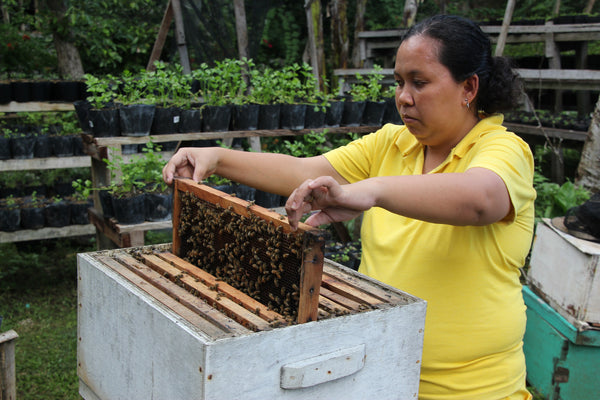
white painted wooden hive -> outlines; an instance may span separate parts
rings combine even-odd
[[[280,325],[272,322],[248,329],[245,318],[259,324],[258,313],[247,312],[241,320],[219,311],[231,300],[216,291],[214,301],[201,299],[161,274],[148,268],[135,254],[150,254],[147,258],[162,257],[173,267],[179,264],[167,245],[94,252],[78,255],[78,374],[80,381],[80,393],[86,400],[97,399],[297,399],[417,399],[426,302],[327,260],[324,267],[319,306],[319,320],[302,324]]]
[[[600,328],[600,244],[576,238],[559,230],[553,226],[550,220],[544,220],[537,225],[536,237],[533,245],[528,276],[531,285],[538,295],[548,302],[554,309],[571,323],[580,329],[588,329],[595,325]]]

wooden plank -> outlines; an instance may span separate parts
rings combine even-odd
[[[247,217],[251,214],[257,215],[268,222],[272,222],[277,227],[281,226],[285,233],[290,233],[292,230],[288,223],[287,218],[276,212],[255,204],[252,204],[235,196],[220,191],[206,185],[195,182],[190,179],[181,179],[179,178],[175,180],[175,193],[182,192],[192,193],[197,197],[212,204],[216,204],[226,209],[231,206],[236,214]],[[318,231],[318,229],[300,222],[297,232]],[[179,215],[174,214],[174,228],[177,224]],[[174,248],[174,253],[177,254],[179,249]]]
[[[163,276],[147,265],[124,253],[114,257],[130,270],[179,302],[201,316],[221,330],[237,335],[249,333],[249,330],[243,326],[211,306],[199,297],[195,296],[184,288],[179,286]]]
[[[321,287],[320,292],[321,297],[326,298],[352,311],[359,311],[361,307],[361,303],[355,301],[337,293],[330,290],[324,287]]]
[[[224,312],[229,316],[244,326],[256,331],[271,330],[269,323],[261,318],[225,296],[222,296],[218,291],[218,287],[209,287],[190,275],[170,264],[165,262],[161,263],[148,263],[148,266],[161,274],[179,282],[185,286],[188,290],[193,290],[196,294],[200,296],[212,306]]]
[[[324,239],[323,235],[315,234],[308,230],[304,235],[304,241],[302,263],[299,292],[300,294],[297,319],[298,323],[303,323],[311,321],[316,321],[318,316],[318,304],[322,278],[324,257],[323,252]]]
[[[15,341],[18,336],[14,330],[10,330],[6,332],[0,333],[0,400],[12,400],[16,399],[16,376],[15,353]]]
[[[156,257],[168,262],[197,279],[206,285],[210,287],[218,285],[218,290],[250,311],[254,312],[262,318],[270,322],[277,321],[282,324],[288,324],[280,314],[268,309],[265,305],[226,283],[217,279],[217,278],[192,264],[168,252],[159,252],[155,256],[147,255],[142,256],[150,262],[157,262]]]
[[[84,225],[71,225],[63,227],[48,227],[37,229],[18,230],[13,232],[8,232],[0,231],[0,243],[22,242],[27,241],[58,238],[93,235],[96,232],[93,224],[86,224]]]
[[[527,87],[533,87],[553,89],[574,90],[600,90],[600,71],[595,70],[577,69],[526,69],[520,68],[515,70],[525,82]]]
[[[356,133],[369,133],[381,127],[379,126],[357,126],[355,127],[336,127],[294,130],[286,129],[264,130],[235,131],[213,132],[202,132],[180,133],[161,135],[155,135],[140,137],[126,137],[122,136],[116,137],[93,137],[87,134],[87,144],[100,147],[106,147],[119,146],[125,144],[143,144],[151,140],[155,143],[179,141],[201,140],[231,138],[262,137],[300,136],[312,133],[319,133],[326,132],[331,134]]]
[[[161,54],[173,19],[173,10],[171,6],[171,1],[169,0],[161,22],[160,28],[149,59],[146,69],[148,71],[154,71],[155,69],[154,62],[160,59]]]
[[[73,103],[53,102],[20,102],[12,101],[7,104],[0,104],[0,112],[39,112],[62,111],[74,111],[74,107]]]
[[[410,299],[397,292],[390,290],[386,290],[381,286],[374,283],[350,274],[351,273],[345,273],[341,270],[333,266],[335,263],[330,260],[325,261],[323,275],[325,277],[330,276],[343,281],[348,285],[357,289],[363,291],[385,303],[390,303],[394,305],[399,304],[409,304]]]
[[[324,309],[325,317],[329,317],[332,314],[336,315],[349,313],[350,311],[349,309],[338,303],[333,301],[326,297],[320,294],[319,298],[319,302],[320,314]]]
[[[324,275],[322,281],[322,287],[330,290],[342,296],[360,304],[364,304],[375,305],[384,303],[381,299],[373,296],[364,291],[352,286],[337,278],[330,275]]]
[[[0,160],[0,172],[8,171],[29,170],[40,170],[64,168],[80,168],[91,167],[91,161],[89,156],[75,156],[73,157],[53,157],[43,158],[21,159],[14,159]]]
[[[587,132],[559,129],[548,127],[519,124],[508,122],[504,122],[503,124],[508,130],[520,135],[530,135],[541,136],[547,138],[555,138],[565,140],[575,141],[584,143],[588,135]]]
[[[97,233],[100,233],[105,236],[109,239],[119,247],[130,247],[129,245],[130,243],[128,235],[122,235],[116,232],[111,226],[109,220],[103,217],[100,213],[100,211],[94,208],[90,208],[88,211],[88,216],[93,225],[95,226]]]
[[[231,337],[231,334],[220,329],[207,320],[201,315],[193,311],[181,304],[176,300],[151,284],[145,279],[140,277],[126,267],[109,256],[97,256],[98,261],[114,271],[156,300],[185,320],[205,333],[217,338]]]

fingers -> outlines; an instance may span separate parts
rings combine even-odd
[[[331,205],[330,190],[336,191],[339,185],[334,178],[325,176],[303,182],[299,187],[294,190],[287,200],[285,208],[288,216],[288,220],[292,229],[297,229],[298,224],[303,215],[312,211],[321,209]]]
[[[178,176],[192,179],[197,182],[202,181],[204,172],[201,168],[197,168],[197,159],[194,157],[199,157],[199,155],[195,155],[192,149],[183,148],[178,151],[172,157],[164,167],[162,173],[164,181],[168,184],[172,184],[174,177]]]

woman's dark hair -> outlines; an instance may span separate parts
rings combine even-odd
[[[440,63],[447,67],[456,82],[461,82],[475,74],[479,76],[479,89],[475,101],[478,109],[488,114],[510,110],[518,106],[522,92],[522,83],[518,75],[513,69],[510,60],[504,57],[493,57],[491,53],[491,43],[489,37],[472,21],[463,17],[448,15],[436,15],[420,22],[408,30],[402,39],[403,41],[413,36],[422,35],[435,39],[440,43],[439,56]]]

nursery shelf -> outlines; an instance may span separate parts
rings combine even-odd
[[[84,145],[84,151],[93,157],[98,159],[107,158],[109,148],[115,148],[119,149],[122,145],[133,144],[144,144],[151,140],[156,143],[166,142],[200,140],[254,137],[265,137],[296,136],[327,131],[325,132],[333,134],[339,134],[351,132],[356,133],[367,133],[374,132],[380,128],[380,126],[357,126],[353,127],[342,127],[322,128],[295,130],[286,129],[268,130],[231,131],[215,132],[203,132],[181,133],[135,137],[117,136],[119,137],[94,137],[88,134],[82,134]]]
[[[587,132],[570,130],[539,126],[528,125],[508,122],[504,122],[503,125],[507,127],[508,130],[520,135],[532,135],[579,142],[584,142],[588,136]]]
[[[16,159],[0,160],[0,172],[22,170],[42,170],[49,169],[70,168],[91,167],[91,162],[89,156],[76,156],[72,157],[53,157],[43,158],[21,159]]]
[[[74,111],[75,109],[73,103],[63,102],[18,102],[12,101],[7,104],[0,104],[0,112],[38,112],[45,111],[43,112],[54,111]]]
[[[32,230],[19,230],[12,232],[6,232],[0,231],[0,243],[18,242],[35,240],[61,238],[78,236],[93,235],[95,232],[95,227],[91,224],[84,225],[73,225],[62,227],[49,227]]]
[[[146,222],[138,224],[119,224],[116,220],[104,218],[100,211],[93,208],[89,208],[88,213],[91,222],[96,229],[95,233],[101,233],[107,238],[111,240],[116,246],[121,248],[128,247],[144,246],[144,235],[145,231],[167,229],[172,227],[171,219],[157,222]]]

